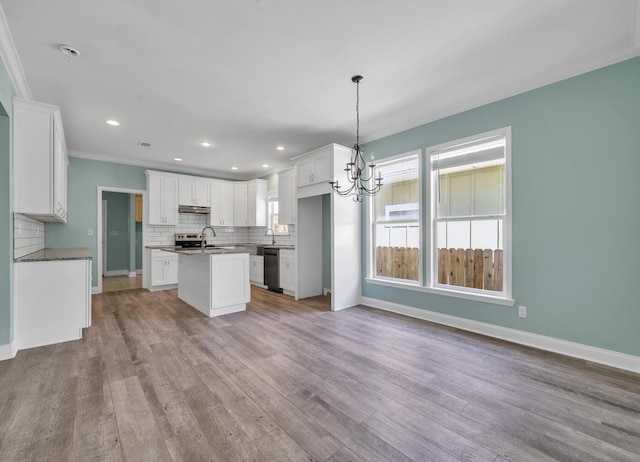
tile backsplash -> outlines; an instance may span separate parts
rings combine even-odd
[[[199,233],[207,224],[207,215],[179,213],[179,225],[170,227],[164,226],[147,226],[145,230],[146,240],[145,245],[174,245],[175,233]],[[244,243],[271,244],[272,240],[271,235],[265,237],[266,227],[215,227],[216,237],[212,237],[209,230],[206,236],[208,244],[237,244]],[[295,227],[290,225],[290,235],[276,235],[276,241],[278,244],[295,245]]]
[[[40,250],[44,249],[45,245],[45,224],[30,218],[16,213],[14,217],[14,259],[16,259]]]

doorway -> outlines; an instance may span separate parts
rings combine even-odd
[[[142,288],[143,276],[143,218],[142,208],[144,191],[116,188],[98,187],[98,243],[98,293]]]

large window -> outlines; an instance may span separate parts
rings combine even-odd
[[[506,296],[510,293],[509,286],[510,275],[509,236],[509,191],[507,170],[510,146],[510,132],[508,128],[429,148],[427,152],[431,173],[430,177],[431,219],[430,286],[456,290]]]
[[[374,278],[393,279],[415,282],[421,281],[420,259],[420,195],[420,172],[419,153],[414,152],[393,158],[379,163],[376,167],[375,176],[381,175],[384,184],[381,190],[373,197],[371,210],[372,240],[374,244],[372,248],[372,270]]]
[[[411,289],[512,305],[511,294],[511,218],[510,155],[511,133],[508,127],[497,130],[427,148],[425,159],[419,151],[381,160],[375,169],[383,178],[383,188],[370,200],[369,225],[369,281],[389,285],[402,285]],[[421,162],[424,158],[426,175],[421,177]]]

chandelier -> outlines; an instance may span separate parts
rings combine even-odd
[[[362,202],[363,196],[371,196],[377,193],[380,189],[382,185],[382,178],[378,171],[378,177],[374,178],[374,171],[375,165],[372,163],[368,165],[371,170],[367,170],[367,165],[363,157],[364,147],[359,141],[359,84],[365,78],[357,75],[350,78],[356,85],[356,142],[353,147],[354,153],[344,169],[347,173],[348,186],[340,186],[338,180],[329,182],[335,192],[341,196],[354,196],[353,200],[357,202]]]

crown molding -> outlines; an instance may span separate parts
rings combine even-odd
[[[397,124],[377,130],[360,137],[364,144],[436,121],[454,115],[549,85],[627,60],[640,56],[640,0],[635,0],[635,44],[623,52],[608,56],[604,59],[599,57],[571,72],[560,72],[555,75],[544,78],[534,75],[529,79],[471,98],[467,99],[441,109],[435,110]]]
[[[12,37],[3,11],[0,4],[0,56],[8,72],[17,96],[28,100],[32,100],[32,95],[28,85],[24,71]]]
[[[153,161],[142,161],[134,159],[130,160],[108,155],[83,152],[79,151],[69,150],[67,153],[69,157],[73,157],[103,162],[140,167],[160,170],[168,172],[191,174],[201,176],[207,175],[214,179],[237,180],[243,180],[252,179],[255,177],[246,178],[240,174],[227,174],[223,172],[207,169],[197,169],[186,167],[180,167],[176,165],[168,163]]]

